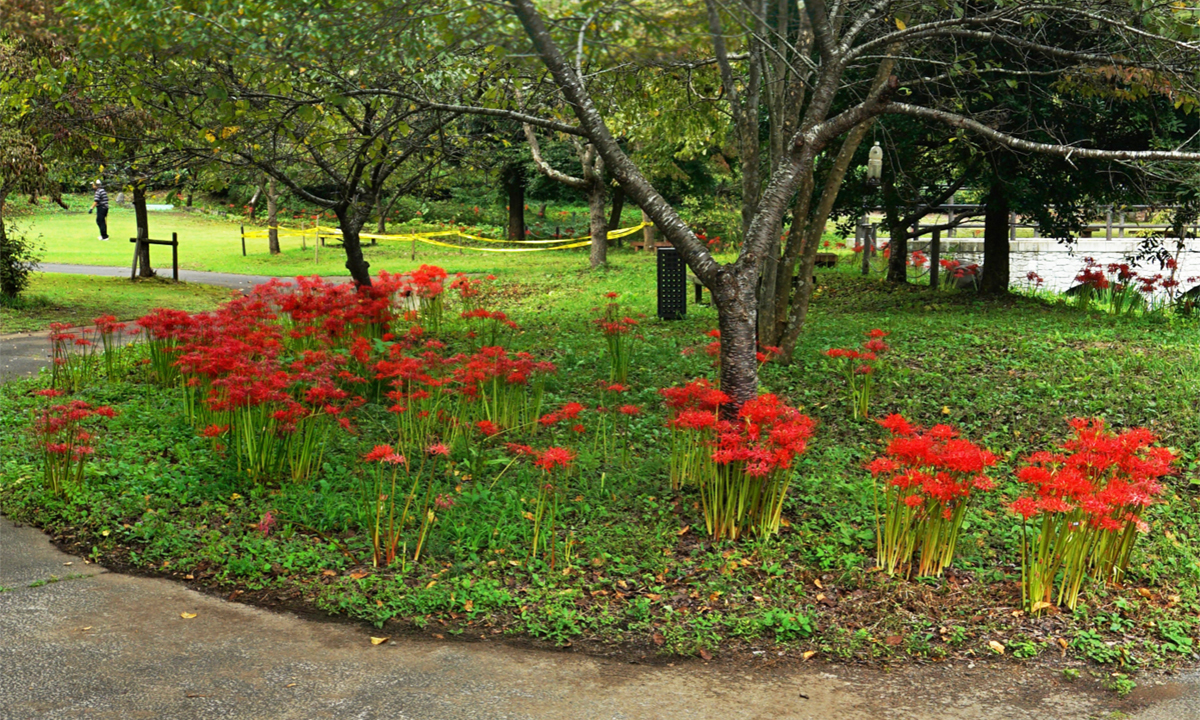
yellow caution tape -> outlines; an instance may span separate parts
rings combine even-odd
[[[359,233],[359,237],[364,239],[387,240],[406,242],[417,242],[455,249],[488,252],[533,252],[577,248],[591,245],[590,235],[575,238],[511,241],[482,237],[454,230],[421,233],[393,234]],[[456,237],[490,243],[529,245],[543,245],[548,247],[522,248],[485,248],[457,245],[433,239],[439,237]],[[643,229],[649,223],[642,223],[633,227],[621,229],[608,233],[607,237],[614,239],[627,236]],[[335,228],[317,227],[316,232],[319,237],[341,237],[341,231]]]

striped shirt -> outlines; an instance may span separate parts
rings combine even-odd
[[[108,209],[109,205],[108,197],[106,191],[101,187],[95,189],[94,198],[97,208]]]

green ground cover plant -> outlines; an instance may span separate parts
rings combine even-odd
[[[238,408],[202,403],[212,389],[223,399],[238,383],[198,368],[236,353],[191,355],[193,386],[173,378],[145,344],[133,348],[70,397],[116,411],[63,492],[47,486],[33,421],[55,398],[40,396],[49,378],[9,384],[0,389],[4,446],[0,500],[8,517],[37,524],[97,561],[169,575],[268,605],[314,608],[395,629],[440,634],[512,634],[556,643],[674,654],[777,652],[878,662],[968,655],[1044,662],[1097,663],[1130,675],[1141,667],[1195,660],[1200,562],[1200,419],[1195,412],[1200,365],[1195,324],[1183,318],[1114,316],[1018,296],[988,301],[966,293],[892,287],[836,268],[820,272],[817,308],[792,366],[763,365],[763,390],[814,422],[805,449],[790,461],[776,523],[731,539],[709,539],[702,480],[686,473],[673,488],[670,415],[660,391],[715,376],[706,347],[717,319],[709,308],[691,307],[685,321],[656,321],[652,258],[617,253],[608,269],[593,273],[538,265],[502,274],[464,302],[447,277],[428,271],[421,287],[445,283],[446,302],[387,304],[393,323],[386,332],[342,335],[336,352],[315,343],[291,310],[282,331],[251,327],[254,347],[284,347],[295,372],[330,379],[319,398],[277,397],[277,423],[303,422],[318,405],[329,419],[318,441],[323,450],[310,471],[294,476],[288,447],[271,455],[274,471],[246,465],[256,452],[237,437],[254,423],[237,419]],[[1027,457],[1062,442],[1074,417],[1102,417],[1113,428],[1145,427],[1179,456],[1158,500],[1141,515],[1150,530],[1136,543],[1119,584],[1087,578],[1077,606],[1024,610],[1020,519],[1007,508],[1024,490],[1012,477]],[[888,331],[888,369],[872,387],[872,418],[901,415],[916,427],[950,426],[995,457],[987,472],[996,487],[955,506],[953,558],[938,576],[878,571],[876,484],[866,465],[886,451],[892,433],[871,419],[857,419],[825,349],[856,346],[877,327]],[[613,298],[618,292],[622,314],[638,322],[625,385],[613,389],[607,337],[592,321]],[[502,310],[509,322],[503,353],[479,346],[479,317],[458,317],[467,308]],[[419,391],[422,373],[444,387],[475,388],[481,400]],[[532,374],[522,362],[554,364],[538,391],[512,376]],[[363,377],[353,393],[335,398],[342,372]],[[382,378],[367,377],[366,366],[383,360],[394,364]],[[636,407],[615,424],[596,408]],[[249,319],[258,311],[251,296],[230,316]],[[171,317],[160,313],[146,324],[165,327]],[[314,290],[294,300],[336,297]],[[282,295],[259,298],[282,308]]]

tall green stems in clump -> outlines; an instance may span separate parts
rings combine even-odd
[[[1137,536],[1150,530],[1142,515],[1162,492],[1161,477],[1172,473],[1176,456],[1171,450],[1154,444],[1158,438],[1146,428],[1137,428],[1118,434],[1108,431],[1103,420],[1075,418],[1069,421],[1074,436],[1061,445],[1062,453],[1038,452],[1031,456],[1016,476],[1029,490],[1009,507],[1022,518],[1022,586],[1025,609],[1035,613],[1056,604],[1075,609],[1084,580],[1089,577],[1117,584],[1123,581]]]
[[[451,496],[434,492],[438,471],[439,458],[450,459],[450,449],[443,444],[437,443],[426,448],[415,473],[406,457],[397,453],[390,445],[377,445],[363,457],[365,461],[374,464],[372,477],[363,489],[363,507],[367,526],[371,532],[374,567],[391,566],[399,556],[406,560],[402,551],[401,540],[411,520],[417,521],[419,528],[413,548],[412,561],[418,562],[439,512],[455,506]],[[403,505],[397,513],[397,487],[402,471],[405,476],[404,484],[408,486]]]
[[[544,558],[548,557],[551,570],[555,567],[557,546],[554,530],[561,497],[565,493],[571,467],[575,457],[574,453],[564,447],[553,447],[542,450],[536,450],[529,446],[510,443],[506,447],[514,454],[533,458],[533,465],[541,471],[537,484],[538,491],[533,512],[525,512],[525,519],[533,522],[532,538],[529,560],[535,560],[540,555]]]
[[[719,420],[720,406],[730,401],[727,396],[701,379],[680,388],[669,388],[660,391],[673,414],[667,423],[672,432],[671,481],[674,491],[691,482],[699,487],[707,531],[713,539],[736,539],[749,532],[763,538],[777,533],[781,523],[782,505],[793,474],[793,459],[804,453],[815,428],[813,421],[768,393],[745,403],[733,420]]]
[[[891,415],[878,422],[893,434],[884,455],[870,463],[868,468],[877,480],[882,479],[882,488],[877,488],[877,499],[882,496],[882,520],[877,509],[877,563],[892,576],[903,570],[907,577],[915,570],[919,576],[940,576],[952,560],[964,517],[974,491],[990,491],[995,483],[984,473],[998,461],[995,455],[967,440],[958,438],[955,429],[940,424],[923,433],[899,415]]]
[[[670,413],[667,425],[671,432],[671,452],[669,462],[669,477],[672,491],[678,491],[688,483],[698,483],[701,478],[709,477],[712,471],[711,445],[715,439],[719,408],[730,401],[729,396],[709,384],[707,380],[700,378],[678,388],[665,388],[659,391]]]
[[[883,340],[889,333],[879,329],[874,329],[867,332],[868,340],[862,344],[862,350],[837,348],[824,351],[825,355],[832,360],[835,368],[846,380],[849,400],[853,419],[857,420],[869,418],[869,407],[874,377],[882,364],[880,356],[891,348]]]
[[[610,292],[604,296],[611,301],[604,307],[602,316],[593,320],[593,323],[599,327],[606,341],[610,366],[609,382],[627,383],[630,364],[633,353],[634,339],[640,339],[639,335],[634,334],[639,321],[622,315],[620,305],[616,300],[618,293]]]
[[[364,503],[371,530],[372,552],[372,562],[374,567],[390,565],[394,561],[405,517],[397,518],[395,497],[398,472],[403,465],[407,470],[407,458],[396,453],[390,445],[377,445],[362,459],[372,465],[371,485],[365,494]]]
[[[138,320],[137,324],[144,330],[149,353],[150,367],[155,382],[162,387],[174,386],[179,382],[180,374],[175,364],[177,348],[181,338],[184,334],[193,332],[195,319],[184,311],[165,309],[158,309]]]
[[[116,375],[118,352],[127,325],[118,321],[114,315],[103,315],[92,320],[101,341],[103,352],[104,364],[107,378],[111,381],[115,379]]]
[[[52,348],[52,387],[66,391],[78,391],[90,383],[96,373],[96,345],[94,341],[94,331],[83,327],[77,332],[70,332],[72,325],[65,323],[51,323],[50,339]]]
[[[85,401],[73,400],[63,404],[49,406],[43,410],[35,423],[35,430],[39,436],[38,445],[42,452],[43,472],[47,488],[55,495],[65,495],[72,488],[81,488],[84,481],[84,467],[87,461],[94,453],[94,435],[86,429],[86,425],[95,417],[113,418],[117,413],[109,406],[94,407]],[[62,391],[51,388],[39,391],[38,395],[51,399],[63,395]]]
[[[441,334],[443,319],[444,301],[443,284],[447,274],[442,268],[428,265],[423,265],[409,275],[418,303],[417,310],[419,321],[424,330],[436,337]]]

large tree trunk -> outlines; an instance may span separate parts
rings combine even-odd
[[[148,224],[148,216],[146,198],[146,187],[144,181],[140,179],[136,179],[133,184],[133,203],[137,228],[137,239],[142,240],[149,239]],[[155,277],[155,273],[150,264],[150,245],[140,242],[139,265],[139,276],[145,278]]]
[[[357,203],[349,207],[342,207],[334,208],[342,235],[343,246],[347,259],[345,265],[356,285],[369,287],[372,283],[369,268],[369,262],[365,260],[360,241],[360,233],[366,219],[366,214]]]
[[[606,207],[607,189],[601,176],[597,174],[592,180],[588,194],[591,241],[590,248],[590,267],[594,269],[606,263],[608,242],[608,219],[606,215]]]
[[[891,282],[903,284],[908,282],[907,273],[907,266],[909,229],[898,223],[889,227],[890,235],[888,247],[889,254],[887,280]]]
[[[270,254],[276,255],[281,253],[278,231],[277,206],[278,195],[275,177],[271,177],[267,184],[268,234],[269,248]]]
[[[758,274],[756,268],[751,265],[740,269],[732,267],[722,270],[716,288],[711,288],[714,302],[718,310],[718,321],[721,334],[720,370],[721,390],[732,398],[735,409],[758,396],[756,317]]]
[[[608,223],[608,230],[614,231],[620,228],[622,220],[622,216],[625,197],[624,189],[618,185],[612,193],[611,212]],[[614,245],[619,245],[621,240],[617,239]]]
[[[503,181],[507,192],[508,212],[507,236],[510,241],[523,241],[526,235],[525,218],[525,198],[526,182],[524,174],[519,166],[514,164],[504,168]]]
[[[1007,293],[1009,283],[1009,254],[1010,208],[1003,182],[997,179],[993,181],[985,200],[984,259],[982,275],[980,279],[980,291],[984,293]]]

